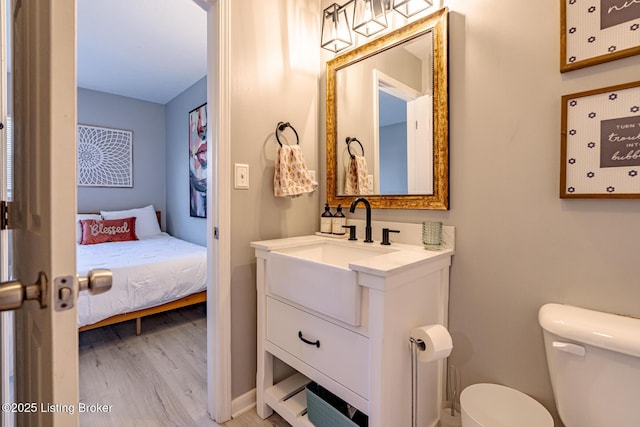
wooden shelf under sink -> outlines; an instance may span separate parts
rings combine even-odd
[[[307,414],[307,406],[305,386],[312,381],[300,373],[297,373],[265,390],[264,399],[267,404],[273,409],[293,427],[315,427],[309,420]]]

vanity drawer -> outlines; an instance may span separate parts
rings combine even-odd
[[[368,400],[369,380],[369,342],[368,338],[267,296],[267,339],[274,344]]]

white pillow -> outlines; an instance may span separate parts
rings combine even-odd
[[[77,214],[76,217],[76,235],[77,239],[76,240],[78,244],[81,242],[82,236],[82,229],[81,225],[80,220],[90,220],[88,219],[97,220],[102,220],[102,219],[101,215],[97,214]]]
[[[121,219],[131,217],[136,217],[136,222],[135,226],[136,234],[139,239],[159,234],[161,234],[161,231],[153,204],[142,208],[133,209],[118,211],[101,211],[101,214],[104,219]]]

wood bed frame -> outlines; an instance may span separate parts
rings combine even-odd
[[[207,291],[205,290],[181,298],[177,300],[172,301],[156,306],[116,315],[92,324],[83,326],[78,329],[81,332],[94,329],[101,327],[123,322],[134,319],[136,320],[136,336],[141,334],[141,318],[147,316],[197,304],[207,301]],[[156,211],[158,222],[161,226],[161,215],[160,211]]]
[[[142,317],[164,312],[204,302],[207,300],[207,290],[189,295],[180,299],[157,306],[117,315],[108,318],[93,324],[83,326],[79,328],[79,332],[85,331],[122,322],[134,319],[136,320],[136,335],[141,335],[141,321]]]

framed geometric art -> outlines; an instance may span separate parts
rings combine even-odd
[[[189,173],[190,217],[206,218],[207,170],[207,107],[206,103],[189,112]]]
[[[561,160],[560,198],[640,198],[640,81],[631,83],[562,96]]]
[[[569,71],[638,54],[640,54],[640,0],[561,0],[561,72]]]
[[[133,135],[132,131],[85,125],[78,125],[77,144],[78,186],[114,187],[133,187],[132,152],[132,143]]]

